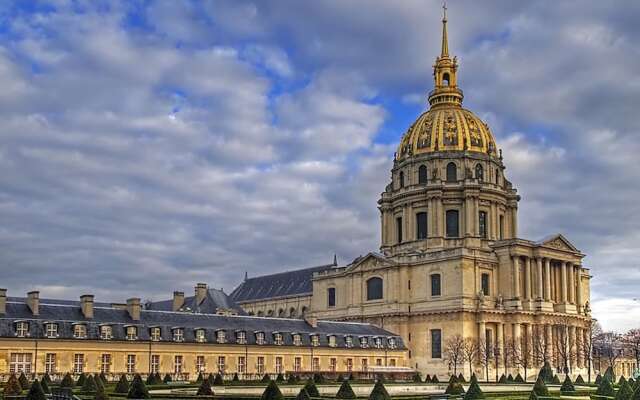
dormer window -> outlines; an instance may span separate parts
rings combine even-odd
[[[380,337],[376,337],[374,340],[375,346],[377,348],[381,348],[382,346],[382,339]]]
[[[126,327],[126,340],[136,340],[138,335],[137,334],[137,328],[134,326],[130,326]]]
[[[246,332],[244,331],[239,331],[237,332],[236,333],[236,340],[237,344],[246,344]]]
[[[348,349],[349,348],[353,347],[353,337],[351,336],[345,336],[345,345]]]
[[[218,343],[225,343],[226,341],[226,332],[223,330],[218,330],[216,333],[216,339]]]
[[[328,338],[328,345],[331,347],[336,347],[337,345],[336,336],[334,335],[329,335]]]
[[[150,330],[150,337],[151,341],[160,341],[161,339],[161,328],[159,327],[152,327]]]
[[[360,347],[363,348],[367,348],[368,346],[368,338],[366,337],[360,337]]]
[[[109,340],[113,338],[113,330],[111,326],[109,325],[102,325],[104,326],[100,326],[100,338],[103,340]]]
[[[396,339],[392,337],[390,338],[388,338],[388,347],[391,349],[395,349],[397,346]]]
[[[196,342],[202,343],[206,342],[206,331],[203,329],[196,329],[195,332],[195,338]]]
[[[25,337],[29,336],[29,323],[27,322],[17,322],[16,325],[16,336],[19,337]]]
[[[58,337],[58,324],[54,323],[47,323],[45,326],[45,334],[47,338],[54,338]]]
[[[319,340],[319,336],[314,334],[310,336],[311,341],[311,345],[315,347],[319,346],[320,342]]]
[[[302,344],[302,339],[300,334],[293,334],[293,344],[296,346],[301,346]]]
[[[283,337],[282,333],[274,333],[274,343],[277,345],[283,345],[284,343]]]
[[[183,342],[184,340],[184,329],[182,328],[174,328],[173,331],[173,341],[176,342]]]
[[[87,332],[86,325],[82,324],[76,324],[75,326],[74,324],[73,332],[74,338],[79,339],[83,339],[87,337]]]
[[[257,332],[256,335],[256,344],[261,345],[265,344],[265,336],[264,332]]]

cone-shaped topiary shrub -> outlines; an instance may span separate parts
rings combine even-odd
[[[477,378],[475,374],[473,374],[470,381],[470,385],[466,393],[465,392],[464,400],[484,399],[484,395],[478,383]]]
[[[631,400],[640,400],[640,380],[639,378],[636,382],[635,387]]]
[[[98,376],[102,382],[104,386],[108,384],[108,382],[107,378],[105,374],[101,372]]]
[[[552,382],[554,384],[559,384],[561,383],[559,378],[558,375],[554,375]]]
[[[313,379],[316,384],[320,384],[324,383],[324,379],[323,375],[319,374],[320,373],[316,373],[313,375]]]
[[[206,380],[207,379],[208,381],[210,386],[213,386],[214,384],[215,378],[215,374],[211,373],[207,376]]]
[[[25,398],[25,400],[46,400],[46,396],[39,381],[36,378],[30,388],[29,392]]]
[[[132,399],[149,399],[150,397],[149,393],[144,382],[139,374],[136,374],[133,379],[128,392],[127,398]]]
[[[40,381],[40,384],[44,393],[47,394],[51,394],[51,391],[47,382],[44,378]]]
[[[296,400],[311,400],[311,398],[308,393],[304,388],[302,388],[296,397]]]
[[[306,390],[310,397],[320,397],[319,391],[318,390],[313,380],[312,379],[308,379],[304,387],[305,391]]]
[[[596,395],[611,397],[615,397],[615,390],[611,382],[606,377],[601,380],[601,384],[598,387],[597,392],[596,390]]]
[[[196,380],[196,383],[202,383],[204,379],[202,372],[199,372]],[[147,384],[149,384],[148,380],[147,379]]]
[[[83,384],[81,388],[81,393],[86,394],[91,394],[95,393],[97,388],[96,384],[95,379],[92,375],[88,375],[85,379]]]
[[[270,381],[263,393],[261,397],[261,400],[283,400],[283,396],[278,386],[275,381]]]
[[[432,379],[430,375],[428,373],[424,381],[426,383],[432,383]]]
[[[599,374],[598,374],[595,379],[595,383],[596,385],[600,385],[602,383],[602,379],[603,379],[601,375]]]
[[[624,376],[622,375],[621,375],[618,381],[618,386],[620,386],[620,387],[625,383],[627,382]]]
[[[539,398],[537,394],[532,390],[530,393],[528,400],[539,400]]]
[[[532,390],[537,396],[544,397],[548,397],[549,395],[549,391],[542,377],[538,377],[536,381]]]
[[[287,383],[290,384],[295,384],[296,382],[296,376],[293,374],[289,374],[287,378]],[[340,376],[337,378],[340,379]]]
[[[4,387],[4,396],[17,396],[21,394],[22,390],[22,388],[18,379],[15,374],[12,373]]]
[[[457,381],[457,377],[455,375],[451,375],[449,381],[448,379],[448,383],[456,383]]]
[[[611,383],[615,382],[615,374],[611,366],[605,370],[605,372],[603,378],[607,378]]]
[[[336,395],[337,400],[338,399],[354,399],[357,397],[352,388],[349,382],[350,381],[343,381]]]
[[[52,381],[50,375],[47,373],[45,373],[41,380],[41,386],[43,381],[50,385],[52,384]]]
[[[355,378],[353,374],[354,373],[350,373],[348,376],[348,380],[353,381],[355,380]]]
[[[211,396],[214,394],[208,379],[203,378],[198,389],[197,394],[199,396]]]
[[[460,372],[457,378],[459,383],[466,383],[466,381],[463,374],[461,373]]]
[[[72,377],[68,372],[63,378],[60,384],[61,389],[62,388],[69,389],[74,387],[75,385],[75,383]]]
[[[103,385],[102,387],[98,387],[98,389],[94,397],[94,400],[109,400],[109,398],[105,390]]]
[[[566,375],[565,379],[560,389],[562,394],[567,394],[575,392],[575,388],[569,376],[570,375]]]
[[[84,384],[86,380],[86,376],[83,372],[82,374],[80,374],[76,382],[75,386],[82,387]]]
[[[422,383],[422,378],[420,373],[418,372],[416,372],[413,377],[413,382],[420,383]]]
[[[465,393],[464,389],[461,384],[457,382],[457,379],[454,380],[449,382],[449,383],[445,391],[445,394],[450,395],[460,395]]]
[[[629,400],[633,397],[634,392],[629,382],[625,381],[620,387],[617,393],[616,392],[615,400]]]
[[[232,380],[233,383],[237,383],[240,382],[239,375],[236,373],[234,373]]]
[[[149,374],[146,379],[145,382],[145,383],[147,386],[156,384],[155,383],[155,375],[153,374]]]
[[[269,375],[270,374],[266,374],[262,377],[261,382],[263,383],[267,383],[271,381],[271,379]]]
[[[166,384],[167,384],[172,382],[172,378],[170,374],[166,373],[163,379],[163,383]]]
[[[278,373],[276,377],[276,383],[283,383],[285,381],[284,377],[282,373]]]
[[[553,370],[549,362],[545,362],[538,375],[538,377],[542,378],[545,383],[551,383],[554,375]]]
[[[23,373],[21,373],[18,378],[18,380],[20,384],[22,389],[24,390],[28,389],[30,385],[28,380],[25,374]]]
[[[125,394],[129,393],[129,383],[125,374],[122,374],[119,380],[114,389],[114,393]]]
[[[500,376],[498,383],[502,384],[506,384],[507,382],[507,378],[504,373]]]
[[[431,383],[439,383],[439,380],[436,374],[434,374],[431,379]]]
[[[514,382],[517,383],[525,383],[524,379],[523,378],[519,372],[515,378],[514,377]]]
[[[382,383],[378,381],[374,385],[373,389],[368,398],[370,400],[390,400],[390,397],[386,389]]]
[[[514,383],[514,379],[512,375],[513,374],[509,374],[507,377],[507,383]]]
[[[214,378],[213,384],[217,386],[221,386],[224,385],[224,380],[222,375],[220,374],[216,374]]]
[[[577,384],[585,384],[585,382],[582,376],[579,374],[576,379],[575,382]]]

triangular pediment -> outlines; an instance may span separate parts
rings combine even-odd
[[[380,254],[371,252],[364,256],[359,257],[356,259],[349,265],[348,270],[349,272],[364,271],[372,270],[389,267],[394,263]]]
[[[537,242],[539,246],[549,247],[560,250],[574,252],[579,252],[579,250],[567,239],[561,234],[556,234],[543,239]]]

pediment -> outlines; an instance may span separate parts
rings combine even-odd
[[[374,253],[369,253],[366,255],[358,258],[349,266],[348,271],[351,272],[361,272],[375,270],[381,268],[385,268],[391,266],[393,263],[380,254]]]
[[[579,252],[579,250],[567,239],[561,234],[557,234],[546,238],[538,242],[539,246],[549,247],[552,248],[564,251],[575,252]]]

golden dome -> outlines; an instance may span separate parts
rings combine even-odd
[[[442,47],[440,56],[436,58],[433,75],[435,88],[429,94],[429,101],[431,108],[418,117],[402,138],[396,155],[397,161],[411,155],[443,151],[459,151],[478,152],[496,156],[496,146],[494,138],[487,124],[471,112],[462,108],[463,92],[457,86],[457,77],[458,65],[456,57],[451,58],[449,54],[447,28],[446,7],[444,7],[445,13],[443,19]]]
[[[401,159],[407,156],[440,151],[463,151],[478,152],[492,155],[496,155],[496,147],[494,138],[488,126],[483,121],[470,111],[458,106],[442,107],[443,106],[434,107],[420,115],[403,136],[398,149],[396,158]]]

